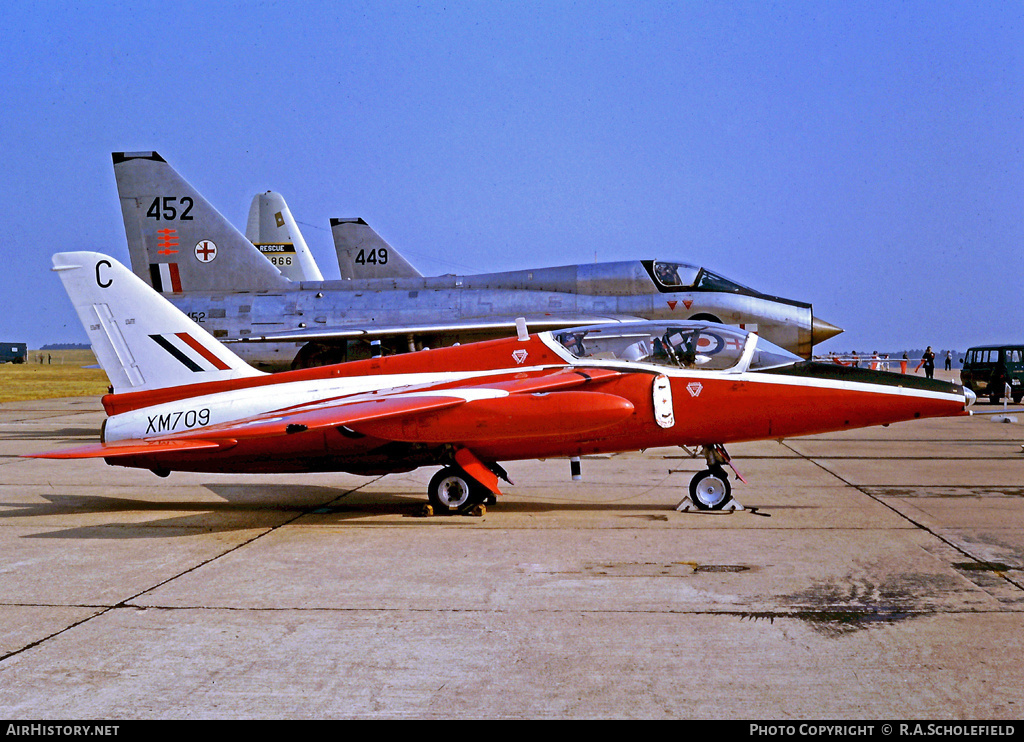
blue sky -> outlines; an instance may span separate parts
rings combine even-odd
[[[328,219],[361,216],[426,274],[493,271],[604,260],[656,258],[698,263],[760,290],[814,303],[816,315],[847,330],[821,350],[952,347],[1024,337],[1024,3],[976,2],[624,2],[66,3],[13,1],[0,6],[0,175],[2,179],[0,339],[30,344],[86,340],[49,261],[53,252],[88,248],[129,262],[110,159],[111,151],[157,150],[243,231],[252,195],[269,189],[283,193],[326,277],[337,276]]]

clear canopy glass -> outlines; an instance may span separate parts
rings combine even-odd
[[[804,360],[756,335],[736,327],[707,322],[692,321],[667,324],[651,322],[625,323],[574,328],[551,333],[555,342],[578,359],[604,359],[648,363],[679,368],[724,371],[760,370],[798,363]]]
[[[656,278],[666,289],[676,289],[707,290],[723,292],[750,293],[750,289],[722,276],[708,270],[687,264],[658,261],[653,264],[653,271]]]

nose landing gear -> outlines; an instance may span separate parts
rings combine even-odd
[[[690,482],[689,489],[690,499],[699,510],[720,510],[732,499],[731,486],[727,473],[718,465],[697,473]]]
[[[730,457],[721,444],[704,445],[701,450],[709,467],[695,474],[689,485],[689,494],[676,507],[676,511],[687,511],[693,509],[704,511],[723,511],[744,510],[743,506],[733,499],[731,483],[723,465],[730,463]]]

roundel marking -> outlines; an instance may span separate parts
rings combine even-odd
[[[706,355],[715,355],[723,349],[725,342],[719,335],[713,333],[703,332],[697,342],[697,352]]]
[[[199,241],[195,247],[194,253],[197,260],[203,263],[208,263],[213,261],[217,255],[217,246],[213,241],[205,239]]]

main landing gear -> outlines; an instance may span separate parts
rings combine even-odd
[[[499,494],[498,485],[499,478],[511,483],[507,473],[496,461],[487,465],[466,448],[451,450],[447,465],[433,476],[428,487],[428,499],[433,512],[439,514],[464,514],[475,510],[478,506],[495,502],[494,495]]]
[[[484,503],[492,494],[489,490],[457,466],[447,466],[436,473],[431,480],[428,489],[428,499],[436,514],[461,514],[468,513],[476,506]]]
[[[732,486],[724,467],[731,459],[721,444],[703,446],[700,453],[704,455],[709,467],[695,474],[689,485],[689,495],[677,505],[676,511],[686,511],[692,509],[707,511],[728,511],[745,509],[732,498]]]

